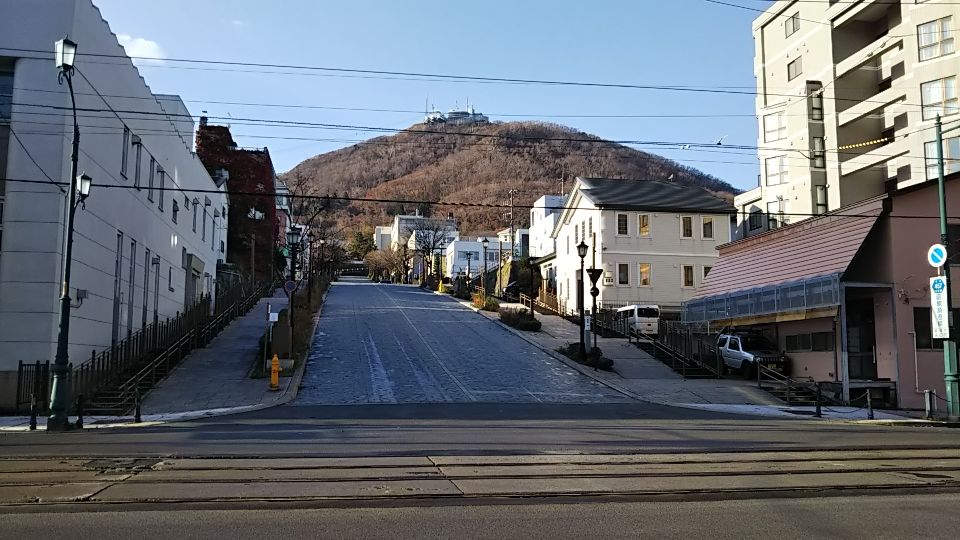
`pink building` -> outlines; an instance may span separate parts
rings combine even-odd
[[[924,390],[934,390],[942,398],[945,386],[942,342],[931,338],[929,278],[938,272],[925,261],[929,246],[940,241],[937,183],[928,182],[866,200],[824,215],[720,246],[720,257],[694,299],[685,304],[683,316],[687,323],[709,323],[711,328],[758,329],[787,353],[791,377],[821,381],[824,389],[849,402],[860,402],[867,389],[890,406],[920,409],[924,407]],[[947,209],[960,207],[960,181],[953,177],[947,181]],[[960,216],[949,219],[950,253],[959,253]],[[959,287],[953,287],[953,306],[957,306]]]

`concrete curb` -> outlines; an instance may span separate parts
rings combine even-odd
[[[282,398],[277,401],[273,406],[278,406],[287,404],[296,399],[301,384],[312,347],[312,341],[311,346],[305,353],[303,360],[296,373],[292,375],[290,383]],[[314,319],[311,335],[315,336],[326,300],[333,282],[332,282],[322,296],[320,305]]]

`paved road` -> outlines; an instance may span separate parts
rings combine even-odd
[[[336,404],[490,402],[538,403],[593,403],[630,401],[627,397],[575,371],[494,323],[478,315],[451,299],[412,286],[375,284],[365,279],[347,278],[333,286],[327,298],[296,405]]]
[[[391,538],[676,538],[680,539],[777,538],[831,539],[836,538],[955,538],[960,525],[960,515],[956,511],[960,498],[956,493],[935,495],[840,497],[680,502],[611,502],[588,499],[576,504],[537,500],[525,501],[521,504],[305,509],[188,509],[162,506],[134,509],[57,513],[45,506],[40,516],[24,509],[0,515],[0,529],[7,538],[101,538],[108,537],[177,538]]]

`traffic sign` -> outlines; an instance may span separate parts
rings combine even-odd
[[[287,294],[291,294],[295,292],[298,287],[298,282],[291,280],[287,280],[284,285],[284,289]]]
[[[930,278],[931,302],[931,315],[932,337],[935,339],[947,339],[949,336],[949,311],[947,306],[948,302],[947,293],[947,282],[946,278],[942,276]]]
[[[934,244],[929,249],[927,255],[927,260],[930,265],[935,268],[940,268],[946,263],[947,255],[947,249],[941,244]]]

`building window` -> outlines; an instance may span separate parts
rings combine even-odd
[[[693,216],[681,216],[681,238],[693,238]]]
[[[617,214],[617,235],[624,236],[628,235],[628,218],[627,214]]]
[[[588,238],[593,239],[593,222],[592,217],[588,219]]]
[[[694,267],[691,265],[681,265],[682,277],[682,287],[694,287]]]
[[[156,163],[155,159],[152,155],[149,162],[148,179],[148,188],[147,199],[152,202],[154,199],[154,184],[156,168]]]
[[[937,115],[944,116],[949,116],[960,112],[960,107],[958,107],[957,85],[956,77],[954,76],[921,84],[921,90],[922,118],[925,120],[935,119]]]
[[[822,89],[818,89],[810,96],[810,116],[811,120],[822,121],[824,116]]]
[[[705,281],[709,273],[712,269],[712,266],[703,266],[703,272],[702,277]]]
[[[639,236],[644,237],[650,237],[650,214],[640,214],[638,220],[638,228]]]
[[[178,222],[178,218],[179,206],[176,200],[172,200],[172,212],[171,216],[173,224]]]
[[[206,221],[206,212],[205,207],[202,212],[202,230],[201,239],[204,243],[205,241],[207,228]]]
[[[158,168],[159,189],[158,190],[158,208],[162,213],[164,209],[164,200],[165,176],[165,172],[162,168]]]
[[[702,219],[702,239],[714,239],[714,218],[705,216]]]
[[[932,339],[932,322],[931,309],[928,307],[915,307],[913,311],[914,313],[914,329],[917,349],[943,349],[943,339]]]
[[[760,209],[750,210],[748,224],[750,231],[756,230],[762,228],[762,212]]]
[[[798,31],[799,27],[799,13],[795,13],[788,17],[785,22],[785,37],[788,37]]]
[[[195,200],[192,206],[193,213],[192,214],[192,232],[196,233],[197,229],[197,214],[198,200]]]
[[[121,167],[120,173],[123,178],[127,178],[128,162],[130,143],[130,138],[131,134],[128,127],[124,126],[123,130],[122,141]]]
[[[954,42],[951,29],[952,23],[952,17],[948,17],[926,23],[918,26],[918,38],[919,60],[923,61],[943,56],[954,52]]]
[[[786,119],[785,110],[763,116],[764,132],[764,142],[772,142],[786,138],[787,131],[786,124]]]
[[[781,205],[781,201],[767,202],[767,209],[768,229],[772,230],[777,228],[781,225],[780,221]]]
[[[823,185],[819,185],[815,187],[815,204],[814,213],[818,215],[824,214],[828,212],[828,203],[827,186]]]
[[[812,137],[812,151],[811,160],[813,168],[825,168],[825,142],[823,137]]]
[[[834,350],[834,332],[815,332],[793,335],[789,335],[785,337],[785,347],[787,352],[807,352],[812,351],[817,352],[830,351]]]
[[[787,80],[789,81],[794,79],[802,74],[802,57],[798,57],[787,65]]]
[[[140,185],[141,181],[142,153],[142,144],[136,144],[135,155],[134,185],[137,190],[141,189]]]
[[[651,272],[651,265],[648,263],[640,263],[638,268],[639,282],[639,286],[644,287],[650,286]]]
[[[223,253],[224,253],[225,249],[225,243],[222,239],[220,242],[220,252]]]
[[[787,159],[787,155],[782,155],[765,159],[765,165],[767,185],[770,186],[788,183]]]
[[[171,293],[175,290],[172,283],[172,266],[168,266],[168,289]]]
[[[575,223],[574,230],[574,239],[575,241],[579,239],[579,225],[576,225]]]
[[[620,263],[618,266],[618,285],[629,285],[629,264]]]
[[[960,171],[960,136],[948,138],[944,140],[943,154],[944,164],[944,174],[946,175]],[[926,142],[924,146],[926,166],[926,174],[928,179],[933,179],[938,177],[938,168],[936,142]]]

